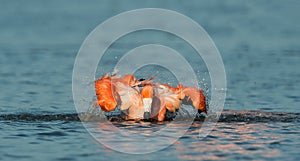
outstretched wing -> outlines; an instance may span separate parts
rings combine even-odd
[[[97,104],[98,104],[103,111],[107,112],[115,110],[115,109],[117,105],[118,98],[117,97],[117,93],[114,92],[114,86],[112,85],[112,81],[108,78],[106,77],[104,77],[95,81],[95,87],[97,98],[97,102],[94,103]]]

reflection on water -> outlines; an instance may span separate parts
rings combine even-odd
[[[269,136],[263,136],[263,138],[255,131],[259,129],[263,131],[267,128],[265,125],[250,124],[240,123],[231,124],[231,125],[221,123],[214,129],[218,129],[213,132],[204,140],[206,144],[203,144],[203,141],[197,142],[190,142],[190,144],[186,144],[184,145],[179,142],[175,147],[181,155],[179,155],[179,159],[192,160],[208,159],[211,160],[221,160],[230,158],[236,156],[243,157],[239,159],[253,159],[258,156],[265,158],[274,157],[278,156],[280,152],[276,149],[269,149],[265,146],[270,143],[268,142],[273,142],[279,140],[275,137]],[[197,156],[196,153],[199,152],[206,152],[206,156]],[[192,137],[196,135],[196,134],[187,133]],[[271,138],[271,140],[263,140],[266,138]],[[214,155],[208,155],[212,153]],[[233,155],[227,155],[231,153]]]
[[[291,122],[287,122],[275,121],[250,123],[244,122],[219,122],[209,134],[206,138],[199,139],[199,130],[202,126],[202,122],[196,121],[190,126],[185,134],[169,146],[170,140],[175,130],[181,131],[190,125],[180,122],[173,122],[174,130],[167,130],[158,137],[153,137],[153,133],[158,129],[164,128],[169,122],[158,123],[142,122],[113,122],[114,128],[106,122],[85,122],[91,127],[99,128],[94,131],[98,139],[113,141],[110,145],[115,146],[112,147],[92,139],[80,122],[64,120],[42,121],[32,121],[1,120],[1,144],[0,159],[9,160],[13,160],[21,158],[29,160],[38,160],[41,158],[48,160],[97,160],[100,158],[107,160],[117,160],[121,158],[124,160],[139,160],[143,158],[146,160],[258,160],[295,160],[299,159],[300,135],[299,119]],[[155,148],[156,144],[160,146],[155,152],[142,155],[132,155],[125,153],[121,153],[112,149],[126,149],[126,151],[146,150],[151,148]],[[139,134],[146,136],[144,140],[137,137],[133,138],[128,136]],[[125,133],[119,133],[120,129],[126,131]],[[141,143],[144,147],[139,146]],[[26,148],[30,145],[30,149]]]
[[[190,126],[187,122],[174,122],[152,123],[140,121],[141,122],[120,122],[112,124],[111,122],[91,122],[83,123],[93,137],[104,145],[109,147],[117,151],[132,154],[145,154],[158,151],[164,149],[175,142],[179,138],[183,136]]]
[[[292,149],[288,146],[294,141],[300,141],[299,132],[299,125],[292,123],[267,123],[255,124],[242,122],[230,123],[218,123],[212,132],[205,138],[200,141],[198,137],[199,133],[199,128],[201,128],[201,122],[194,122],[184,136],[174,142],[173,145],[164,150],[156,152],[152,154],[145,155],[153,157],[156,154],[164,153],[164,156],[174,155],[170,158],[174,157],[178,160],[230,160],[234,159],[251,160],[258,158],[265,160],[268,159],[280,160],[285,158],[289,153],[297,156],[297,149]],[[133,124],[123,123],[118,127],[125,128],[130,132],[148,135],[152,128],[151,127],[164,126],[163,124],[151,124],[137,123]],[[124,141],[128,143],[123,145],[126,150],[136,150],[138,142],[134,143],[133,142],[129,143],[126,137],[119,136],[119,140],[114,140],[120,144]],[[182,126],[188,126],[179,122],[176,126],[180,130]],[[169,133],[165,133],[161,139],[166,139],[169,137]],[[107,151],[115,154],[108,145]],[[101,128],[106,128],[105,123],[101,123]],[[114,131],[117,129],[105,129],[108,131]],[[170,149],[174,149],[174,153],[170,154],[171,153]],[[288,137],[285,132],[285,130],[289,132]],[[145,127],[149,127],[148,130],[144,130]],[[119,135],[119,133],[115,133],[114,135]]]

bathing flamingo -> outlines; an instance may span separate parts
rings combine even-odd
[[[134,76],[129,74],[124,76],[123,78],[115,76],[111,76],[110,77],[108,73],[101,78],[95,81],[96,94],[98,99],[95,104],[99,105],[103,111],[107,112],[115,110],[116,107],[119,106],[121,111],[126,115],[126,119],[132,119],[137,120],[147,118],[143,115],[148,114],[150,118],[156,120],[161,121],[165,120],[166,115],[167,111],[172,112],[176,112],[180,108],[181,104],[191,105],[195,108],[200,112],[206,112],[206,104],[205,97],[202,91],[196,88],[192,87],[186,87],[180,84],[176,88],[165,84],[152,83],[153,77],[147,80],[137,80]],[[141,91],[139,90],[141,87]]]

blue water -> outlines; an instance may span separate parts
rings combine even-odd
[[[227,95],[224,109],[231,110],[260,110],[270,112],[286,112],[299,113],[300,61],[300,23],[298,19],[300,2],[296,0],[251,1],[247,2],[239,1],[201,1],[197,0],[188,2],[178,1],[86,1],[40,1],[36,0],[22,1],[0,0],[0,114],[18,114],[27,113],[40,114],[63,113],[76,113],[72,96],[72,72],[77,52],[85,38],[96,26],[108,18],[124,11],[147,7],[156,7],[174,10],[188,16],[204,27],[214,41],[220,52],[223,59],[227,76]],[[300,147],[299,128],[299,121],[285,122],[278,121],[272,122],[219,122],[210,135],[202,140],[197,139],[198,133],[194,130],[190,130],[174,144],[161,151],[145,155],[132,155],[116,152],[96,142],[84,128],[80,122],[63,120],[53,121],[37,121],[11,120],[0,120],[1,129],[0,160],[101,160],[134,160],[266,160],[299,160],[300,156],[298,152]],[[118,57],[122,54],[141,44],[156,43],[167,45],[177,50],[184,55],[197,71],[209,78],[204,66],[193,61],[197,56],[190,46],[175,36],[164,33],[151,31],[133,33],[119,40],[108,50],[98,71],[98,76],[113,69],[112,65],[117,59],[110,60],[109,56]],[[132,128],[136,130],[140,126],[129,126],[128,131]],[[201,123],[195,122],[195,128]]]

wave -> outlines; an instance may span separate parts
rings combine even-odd
[[[195,117],[195,121],[204,121],[204,119],[215,121],[217,118],[219,122],[246,122],[250,123],[255,122],[300,122],[300,113],[286,112],[276,112],[254,111],[246,111],[228,110],[224,110],[219,118],[216,114],[209,114],[208,116],[198,115]],[[124,121],[123,119],[117,116],[108,116],[104,117],[99,114],[87,113],[74,113],[52,114],[44,114],[22,113],[16,114],[0,114],[0,121],[31,121],[29,122],[38,121],[104,121],[108,120],[113,121]],[[188,116],[179,116],[182,118],[179,120],[184,120]],[[148,119],[143,121],[149,121]]]

